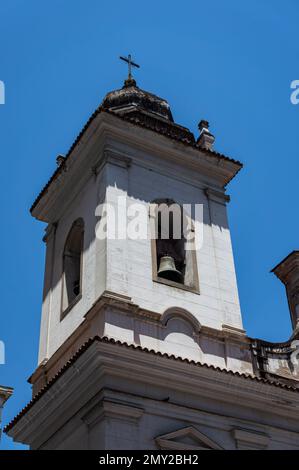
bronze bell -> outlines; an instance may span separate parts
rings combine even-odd
[[[173,258],[173,257],[166,255],[161,257],[160,262],[158,273],[158,276],[165,279],[172,281],[181,283],[182,281],[182,273],[176,269],[175,262]]]

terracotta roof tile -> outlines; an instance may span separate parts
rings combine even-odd
[[[116,113],[112,110],[103,108],[101,105],[94,112],[84,126],[67,152],[64,163],[57,168],[49,180],[39,194],[29,210],[32,212],[48,189],[52,183],[63,170],[68,159],[79,141],[90,125],[99,113],[104,112],[111,114],[120,119],[124,120],[133,124],[153,131],[172,139],[194,148],[207,155],[221,159],[235,164],[239,166],[239,170],[243,167],[242,163],[213,150],[206,149],[199,146],[195,141],[194,136],[187,128],[171,122],[165,122],[153,119],[140,112],[138,114],[138,109],[133,113],[121,115]]]
[[[284,389],[294,392],[299,392],[299,388],[275,381],[240,372],[236,372],[212,365],[207,364],[188,359],[181,358],[181,357],[160,352],[137,345],[119,341],[112,338],[95,336],[83,344],[79,349],[56,374],[32,399],[16,416],[4,429],[4,433],[8,433],[13,427],[33,406],[50,388],[77,359],[96,341],[106,343],[116,344],[123,347],[135,350],[139,350],[150,354],[194,365],[196,366],[214,370],[218,372],[240,377],[246,379],[259,382]]]

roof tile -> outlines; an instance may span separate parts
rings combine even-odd
[[[131,344],[103,336],[105,337],[94,336],[84,343],[78,350],[57,373],[31,400],[16,416],[4,429],[4,433],[8,433],[16,424],[50,388],[77,359],[96,341],[106,343],[114,344],[134,350],[138,350],[166,358],[194,365],[196,366],[214,370],[218,372],[240,377],[277,387],[298,393],[299,389],[293,386],[252,375],[220,368],[216,366],[203,363],[173,355],[174,354],[163,353],[144,347],[137,345]]]

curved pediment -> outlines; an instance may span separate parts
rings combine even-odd
[[[164,312],[161,317],[161,321],[162,325],[166,326],[170,319],[177,318],[182,319],[190,325],[191,325],[195,333],[199,332],[201,328],[201,325],[199,321],[188,311],[187,310],[180,307],[171,307],[164,311]]]

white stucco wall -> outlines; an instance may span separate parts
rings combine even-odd
[[[56,231],[52,230],[48,237],[47,246],[44,298],[42,315],[39,362],[50,357],[84,320],[84,316],[101,294],[106,290],[132,297],[133,302],[141,307],[161,314],[169,307],[181,307],[187,310],[203,325],[221,330],[223,323],[242,330],[242,324],[230,235],[224,198],[208,198],[205,189],[216,188],[220,195],[223,191],[212,177],[208,178],[187,168],[181,163],[159,159],[157,156],[110,138],[109,150],[104,152],[106,156],[116,152],[120,157],[110,159],[96,172],[91,170],[88,154],[84,156],[86,164],[85,185],[78,190],[75,182],[57,210],[60,214]],[[153,282],[152,273],[151,240],[98,240],[95,236],[96,225],[99,219],[95,215],[98,204],[104,201],[114,204],[119,195],[126,198],[128,206],[137,201],[147,206],[153,200],[159,198],[170,198],[181,204],[203,204],[203,246],[197,254],[197,260],[200,294]],[[83,260],[82,297],[61,321],[62,274],[62,255],[66,238],[72,224],[79,217],[83,218],[85,226]],[[125,339],[128,334],[119,327],[120,339]],[[123,163],[120,150],[131,163]],[[99,150],[97,156],[99,162],[103,157],[103,152]]]

